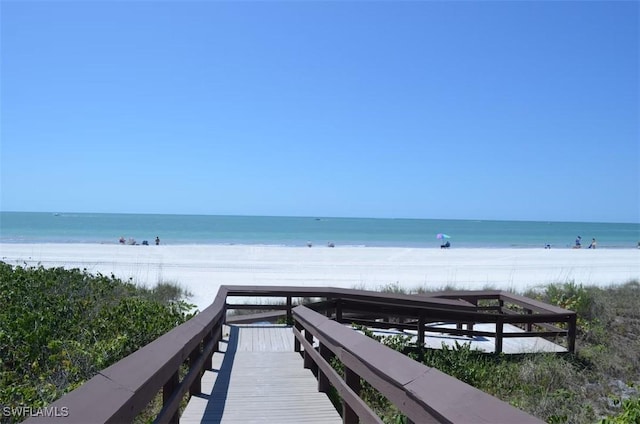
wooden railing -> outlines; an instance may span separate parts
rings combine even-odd
[[[493,312],[493,316],[489,316],[484,322],[496,323],[496,333],[473,332],[473,322],[467,323],[467,331],[462,330],[462,326],[459,322],[457,328],[452,334],[472,336],[476,335],[483,336],[495,337],[495,352],[499,354],[502,350],[503,339],[513,337],[527,337],[566,338],[567,352],[574,353],[577,327],[577,317],[575,312],[519,295],[513,293],[496,290],[488,290],[484,291],[455,291],[432,293],[427,296],[434,297],[464,300],[475,305],[477,311]],[[525,330],[523,333],[504,333],[503,328],[504,324],[510,324],[518,326]]]
[[[132,422],[158,394],[162,393],[162,408],[156,418],[156,422],[178,422],[180,402],[188,394],[201,393],[200,382],[204,370],[211,369],[212,364],[211,359],[222,337],[222,326],[225,320],[226,289],[221,288],[212,304],[185,323],[177,327],[125,358],[100,372],[80,387],[64,396],[49,406],[48,411],[68,411],[60,416],[41,416],[29,418],[26,422],[40,422],[53,423],[58,422],[83,424],[92,423],[123,423]],[[180,378],[180,369],[186,366],[187,374]]]
[[[109,423],[131,422],[158,394],[162,392],[162,407],[155,422],[178,422],[180,403],[185,397],[200,392],[200,379],[205,370],[210,369],[212,356],[217,349],[227,317],[227,309],[280,310],[288,322],[296,324],[296,347],[304,353],[306,366],[317,369],[320,390],[325,391],[328,383],[337,388],[345,403],[344,420],[351,423],[356,416],[367,422],[378,422],[363,402],[356,399],[361,377],[383,393],[415,422],[431,417],[428,422],[456,422],[465,418],[447,409],[453,406],[451,399],[457,399],[482,410],[487,409],[488,417],[504,417],[497,421],[508,422],[517,415],[519,423],[529,416],[459,381],[417,363],[340,324],[347,322],[375,323],[376,327],[388,326],[417,329],[419,340],[424,340],[425,330],[436,331],[429,323],[443,321],[457,323],[456,329],[438,329],[442,332],[466,335],[490,335],[496,337],[496,351],[500,352],[503,338],[512,336],[501,331],[504,323],[519,324],[526,330],[516,336],[567,336],[568,351],[575,349],[575,313],[521,297],[499,291],[437,293],[429,296],[390,294],[348,289],[307,287],[221,286],[213,303],[193,318],[115,364],[103,370],[80,387],[50,405],[48,410],[66,410],[65,416],[32,417],[26,422]],[[235,297],[281,297],[282,304],[266,304],[227,303]],[[337,355],[347,368],[343,385],[327,367],[327,359]],[[473,331],[473,325],[485,322],[496,323],[496,333]],[[445,381],[451,385],[449,394],[443,398],[441,390],[431,390]],[[295,299],[313,299],[309,307],[295,307]],[[320,343],[317,351],[311,347],[314,339]],[[555,327],[553,323],[561,323],[568,328]],[[357,337],[358,345],[349,343]],[[376,352],[373,358],[368,352]]]
[[[417,331],[417,340],[424,340],[425,331],[471,337],[490,337],[495,339],[494,353],[502,353],[504,338],[541,337],[556,340],[564,338],[567,352],[575,353],[576,316],[574,312],[515,294],[498,290],[437,292],[426,295],[408,295],[335,288],[293,287],[235,286],[229,288],[228,296],[259,298],[277,298],[280,304],[247,303],[227,304],[227,309],[250,310],[278,310],[286,312],[286,322],[292,323],[291,310],[295,299],[325,299],[311,304],[312,309],[323,313],[340,323],[350,323],[379,328],[392,328]],[[494,324],[495,331],[478,331],[473,328],[479,324]],[[523,328],[524,332],[504,332],[505,323]],[[444,322],[456,324],[456,329],[433,325]],[[234,322],[251,322],[251,318],[234,317]],[[256,319],[269,319],[268,315]]]
[[[344,424],[363,422],[382,422],[360,397],[361,379],[367,382],[395,405],[413,423],[542,423],[538,419],[504,402],[437,370],[419,363],[398,352],[387,347],[370,338],[325,317],[303,306],[293,309],[295,324],[295,349],[303,354],[305,368],[311,369],[318,379],[318,390],[327,393],[332,385],[341,397],[343,406],[342,415]],[[338,374],[330,363],[336,357],[343,365],[343,375]],[[314,339],[319,343],[315,348]]]

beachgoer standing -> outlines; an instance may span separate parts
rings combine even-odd
[[[591,243],[588,248],[591,249],[595,249],[596,247],[596,240],[594,237],[591,242]]]
[[[160,240],[158,236],[155,238],[155,244],[158,245],[160,244]]]
[[[578,236],[575,241],[575,245],[574,248],[578,248],[577,249],[581,248],[581,236]]]

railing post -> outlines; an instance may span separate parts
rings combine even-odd
[[[335,310],[336,316],[335,320],[339,323],[342,323],[342,303],[341,299],[337,299],[336,302]]]
[[[305,348],[304,357],[304,369],[311,369],[312,373],[317,376],[318,368],[317,364],[313,361],[312,356],[308,353]],[[305,329],[305,340],[313,347],[313,334],[309,330]]]
[[[575,313],[569,316],[568,327],[568,349],[569,353],[575,353],[576,342],[577,324],[577,316]]]
[[[532,332],[533,328],[533,323],[529,322],[526,325],[526,331],[528,332]],[[525,309],[525,311],[527,315],[531,315],[533,314],[533,310],[529,309]]]
[[[318,370],[318,391],[324,393],[328,393],[330,389],[331,385],[329,380],[320,368]],[[332,351],[325,346],[320,341],[319,348],[319,352],[323,359],[330,365],[332,359],[334,355]]]
[[[495,337],[496,335],[495,344],[495,353],[498,354],[502,353],[503,345],[503,327],[504,325],[503,320],[501,316],[499,316],[496,322],[496,332]]]
[[[201,393],[201,385],[202,369],[197,370],[198,375],[190,387],[189,390],[190,395],[199,394]],[[192,371],[201,354],[201,343],[198,344],[191,353],[189,357],[189,363],[190,371]]]
[[[335,304],[335,300],[333,298],[329,297],[327,299],[327,307],[325,311],[325,316],[329,318],[333,317],[332,316],[332,310]]]
[[[288,325],[292,325],[293,321],[292,310],[292,299],[291,295],[287,295],[287,303],[286,320],[286,324]]]
[[[420,352],[424,351],[425,329],[425,324],[426,318],[422,315],[421,314],[418,318],[417,333],[417,338],[416,342]]]
[[[301,346],[300,342],[297,337],[294,337],[294,351],[297,352],[301,352]],[[296,329],[302,333],[303,329],[303,328],[302,324],[298,321],[294,321],[294,326]]]
[[[478,312],[478,298],[473,297],[472,303],[475,307],[475,312]],[[467,330],[472,331],[473,331],[475,322],[468,322],[467,325]]]
[[[175,390],[179,385],[179,374],[177,369],[176,371],[163,386],[163,407],[168,404]],[[169,421],[171,423],[179,423],[179,411],[176,411]]]
[[[213,354],[217,349],[217,347],[214,347],[214,350],[210,353],[212,354],[208,354],[206,359],[203,365],[203,370],[201,371],[212,369],[213,365],[212,358],[213,358]],[[214,326],[212,330],[206,333],[203,339],[203,346],[206,346],[213,338],[213,332],[216,331]]]
[[[355,394],[360,395],[361,385],[360,376],[347,367],[345,367],[345,382],[349,388],[353,390]],[[343,400],[343,412],[342,416],[344,424],[355,424],[359,423],[359,417],[351,407]]]

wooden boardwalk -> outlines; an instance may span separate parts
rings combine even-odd
[[[224,336],[220,344],[220,351],[213,355],[213,369],[205,371],[202,381],[202,394],[192,396],[180,419],[181,423],[308,423],[329,424],[342,422],[340,416],[325,394],[317,391],[317,382],[310,370],[304,369],[302,357],[294,351],[294,336],[291,328],[283,325],[237,325],[224,326]],[[462,337],[426,332],[425,345],[432,348],[441,348],[443,343],[451,347],[454,343],[471,344],[472,348],[490,352],[494,351],[494,339],[481,337]],[[537,338],[505,338],[505,353],[559,352],[565,349],[547,340]],[[399,331],[374,329],[374,333],[385,336],[404,333],[415,341],[415,331]],[[505,326],[505,332],[517,332],[522,331],[512,326]],[[485,331],[491,330],[479,325]]]
[[[181,423],[316,423],[321,424],[342,423],[341,418],[325,394],[317,391],[317,383],[311,371],[303,368],[303,361],[299,353],[294,352],[294,336],[291,328],[279,325],[233,325],[224,327],[224,337],[220,345],[221,352],[214,353],[213,369],[206,371],[202,379],[202,394],[192,396],[180,419]]]

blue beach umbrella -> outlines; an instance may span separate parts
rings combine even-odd
[[[449,235],[442,233],[438,233],[436,236],[437,239],[449,239],[450,237]]]

